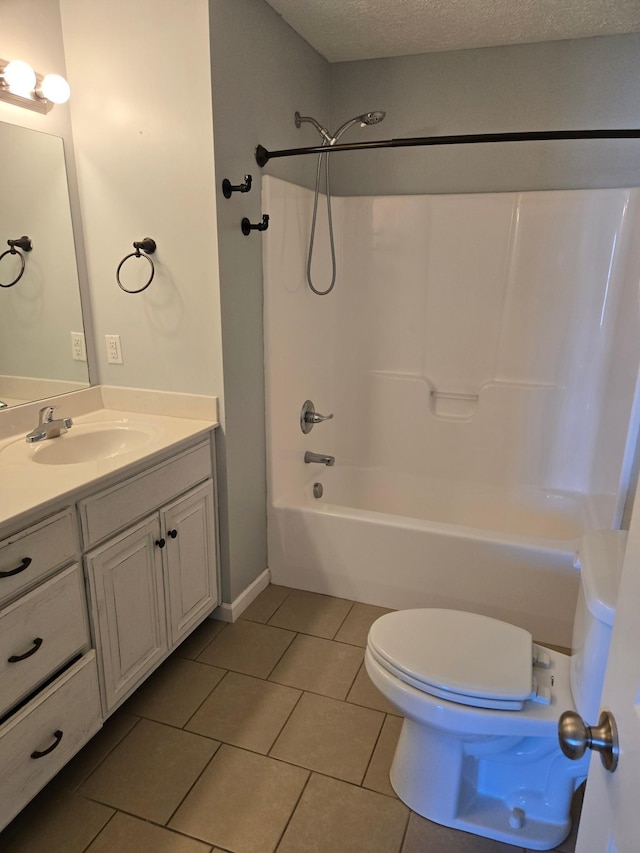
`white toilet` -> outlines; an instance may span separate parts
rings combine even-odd
[[[571,827],[569,812],[573,792],[588,774],[589,752],[578,761],[568,760],[560,750],[557,733],[558,719],[564,710],[577,710],[589,726],[596,723],[627,533],[617,531],[599,531],[585,535],[580,550],[581,583],[574,623],[571,657],[535,645],[528,631],[478,614],[452,610],[424,609],[391,612],[374,622],[369,633],[365,660],[370,679],[405,718],[390,774],[391,784],[401,800],[422,816],[439,823],[529,849],[543,850],[555,847],[568,835]]]

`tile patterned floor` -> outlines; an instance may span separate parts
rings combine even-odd
[[[83,750],[0,835],[2,853],[222,853],[483,853],[524,853],[523,849],[441,827],[415,814],[398,800],[389,783],[388,772],[402,722],[369,681],[362,663],[369,626],[385,609],[270,585],[232,626],[207,619],[109,721]],[[574,832],[557,850],[574,853]]]

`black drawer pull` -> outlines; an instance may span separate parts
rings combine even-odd
[[[177,529],[172,529],[168,531],[168,536],[173,539],[175,539],[177,537],[178,533]]]
[[[22,559],[20,566],[12,570],[0,572],[0,578],[4,578],[16,575],[27,569],[31,563],[33,559],[26,557]]]
[[[33,759],[38,759],[43,757],[49,754],[58,747],[61,741],[64,733],[60,730],[56,730],[54,733],[54,737],[55,741],[51,746],[44,750],[40,751],[36,751],[32,752],[30,757]]]
[[[21,655],[13,655],[8,658],[8,662],[12,663],[19,662],[28,658],[37,652],[43,642],[42,638],[35,638],[33,641],[33,647],[28,651]]]
[[[164,538],[160,538],[160,539],[155,541],[156,547],[157,545],[160,549],[164,548],[166,544],[166,540]]]

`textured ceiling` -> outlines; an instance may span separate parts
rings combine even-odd
[[[439,51],[578,38],[640,31],[640,0],[266,0],[295,30],[330,62],[366,59]]]

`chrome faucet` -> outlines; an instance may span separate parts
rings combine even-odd
[[[33,443],[52,438],[58,437],[66,432],[73,424],[72,418],[67,418],[53,419],[53,413],[57,406],[45,406],[39,410],[39,421],[37,426],[25,436],[28,443]]]
[[[310,451],[306,451],[304,457],[304,463],[318,463],[323,464],[330,467],[335,464],[335,457],[328,455],[315,453]]]

